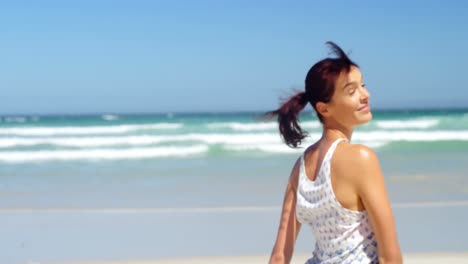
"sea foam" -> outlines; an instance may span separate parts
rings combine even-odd
[[[0,161],[14,163],[56,160],[111,160],[134,159],[138,159],[162,157],[183,157],[201,154],[208,151],[208,146],[204,145],[194,145],[196,146],[184,147],[166,147],[144,148],[118,149],[99,149],[77,150],[26,151],[8,151],[0,152]]]
[[[425,129],[436,126],[439,124],[440,120],[436,119],[414,119],[412,120],[389,120],[375,121],[377,127],[387,129],[405,129],[412,128],[421,129]]]
[[[4,135],[13,136],[17,135],[20,136],[42,136],[65,135],[79,135],[102,134],[119,134],[132,132],[140,130],[163,130],[168,129],[173,130],[182,128],[184,125],[180,123],[160,123],[156,124],[132,125],[99,126],[83,126],[63,127],[29,127],[21,128],[17,127],[7,128],[0,128],[0,135]]]

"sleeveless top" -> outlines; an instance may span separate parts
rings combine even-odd
[[[315,247],[312,258],[308,259],[306,264],[324,263],[378,263],[377,242],[369,220],[367,211],[355,211],[344,208],[339,202],[335,196],[332,187],[330,175],[331,159],[336,147],[340,141],[347,139],[340,138],[331,145],[324,157],[314,182],[307,177],[304,162],[304,152],[301,157],[299,177],[297,191],[296,212],[296,216],[299,222],[310,226],[316,241]]]

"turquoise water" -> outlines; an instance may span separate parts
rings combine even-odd
[[[130,258],[148,258],[201,255],[268,254],[273,245],[284,188],[292,166],[304,148],[293,150],[282,143],[275,121],[259,121],[260,113],[204,113],[186,114],[170,113],[166,114],[128,115],[118,114],[78,116],[5,116],[0,119],[0,245],[8,254],[0,254],[0,263],[25,263],[29,259],[38,261],[59,260]],[[374,112],[374,119],[368,124],[357,128],[351,141],[371,146],[378,154],[385,177],[405,252],[450,251],[468,250],[467,240],[460,240],[458,225],[463,226],[468,217],[468,110],[444,111],[388,111]],[[301,115],[301,123],[310,136],[304,143],[304,147],[320,137],[322,128],[312,113]],[[309,231],[302,231],[302,242],[298,242],[298,252],[310,252],[314,244]],[[444,226],[445,232],[432,241],[427,236]],[[242,239],[253,234],[257,236],[248,243]],[[417,223],[427,223],[427,229],[420,228]],[[181,242],[188,250],[180,251]]]
[[[295,160],[304,148],[294,149],[288,147],[281,141],[275,121],[261,121],[261,113],[216,113],[170,114],[148,115],[31,116],[19,116],[1,117],[0,130],[0,198],[0,207],[8,208],[93,207],[162,207],[276,205],[279,191],[283,185]],[[356,129],[352,141],[370,146],[377,152],[385,176],[389,185],[391,199],[396,202],[455,200],[468,198],[468,110],[446,111],[399,111],[375,112],[371,122]],[[310,136],[304,143],[304,147],[318,139],[321,134],[320,124],[312,113],[306,113],[301,116],[301,124]],[[172,193],[184,190],[175,199]],[[245,189],[251,191],[240,195]]]
[[[219,114],[168,114],[161,115],[118,115],[3,117],[0,124],[0,163],[38,163],[62,161],[93,161],[104,160],[108,161],[131,160],[160,160],[165,158],[180,159],[191,157],[199,157],[214,158],[224,156],[262,156],[301,153],[301,149],[290,149],[282,143],[277,131],[277,124],[273,121],[260,121],[261,113]],[[447,153],[464,152],[468,146],[468,111],[458,111],[380,112],[374,113],[374,119],[369,123],[356,129],[353,138],[354,143],[365,144],[380,152],[405,152],[424,153],[428,151],[434,151]],[[310,137],[303,143],[304,147],[321,137],[321,126],[312,113],[305,113],[301,118],[302,127],[309,132]]]

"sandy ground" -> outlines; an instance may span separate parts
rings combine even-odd
[[[233,263],[254,264],[268,263],[269,256],[232,256],[230,257],[204,257],[182,258],[159,259],[149,260],[120,260],[98,261],[61,262],[52,264],[151,264],[176,264],[189,263],[193,264],[212,263],[235,264]],[[468,252],[463,253],[434,253],[412,254],[404,255],[404,263],[409,264],[442,264],[440,263],[449,264],[455,264],[468,263]],[[308,257],[307,255],[295,255],[291,263],[294,264],[303,264]],[[44,263],[40,263],[34,262],[33,264],[46,264]]]

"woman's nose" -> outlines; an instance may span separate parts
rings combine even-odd
[[[370,94],[368,90],[365,88],[363,88],[363,90],[362,94],[361,99],[366,100],[368,100],[370,98]]]

